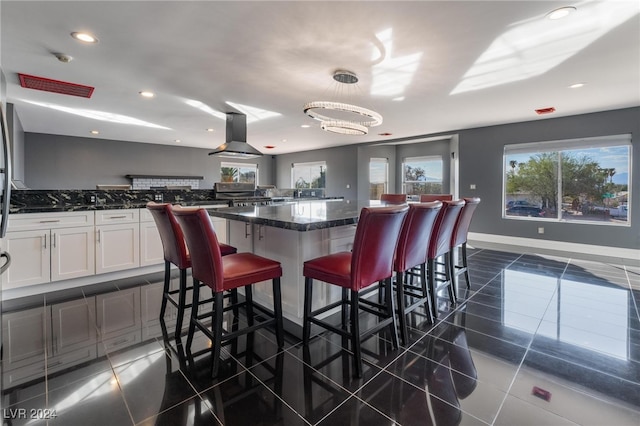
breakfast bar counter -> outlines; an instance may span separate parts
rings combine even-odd
[[[382,206],[379,201],[323,200],[284,203],[278,205],[208,209],[210,215],[228,220],[228,243],[238,248],[238,252],[250,252],[281,262],[283,270],[282,284],[282,299],[283,313],[286,330],[300,336],[303,318],[304,284],[303,263],[316,257],[352,249],[356,226],[361,208],[368,206]],[[325,285],[321,290],[314,292],[314,309],[340,299],[340,290],[332,286]],[[272,295],[270,283],[264,282],[254,287],[254,301],[264,306],[272,306]]]

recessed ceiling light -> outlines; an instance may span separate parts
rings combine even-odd
[[[380,133],[377,135],[382,136],[390,136],[393,134],[389,132],[382,132],[384,133]]]
[[[81,32],[72,32],[71,35],[74,39],[87,43],[96,43],[99,41],[96,37],[89,33]]]
[[[576,11],[576,7],[567,6],[569,7],[563,7],[556,9],[552,11],[547,14],[548,19],[553,20],[561,19],[567,16],[573,12]]]
[[[572,89],[584,87],[582,86],[585,86],[585,83],[576,83],[574,84],[573,84],[569,86],[568,87]]]
[[[99,134],[99,131],[97,130],[91,130],[90,133],[95,135]]]
[[[303,128],[310,128],[311,126],[307,124],[304,124],[300,126]]]
[[[179,139],[175,139],[174,142],[177,143],[181,143],[181,140]]]
[[[267,145],[263,147],[267,149],[272,149],[276,147],[273,145]]]
[[[401,102],[399,101],[404,101],[405,99],[404,95],[399,97],[393,98],[392,101]]]
[[[212,128],[207,128],[206,131],[208,132],[212,132],[215,130]]]
[[[287,139],[283,139],[280,141],[284,142],[287,142]]]
[[[153,92],[149,91],[143,91],[139,92],[140,95],[147,98],[152,98],[156,95]]]

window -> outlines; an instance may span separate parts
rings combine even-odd
[[[432,194],[438,194],[442,193],[443,170],[443,164],[441,156],[435,156],[431,157],[409,157],[404,159],[403,164],[403,173],[402,177],[403,193],[409,195]]]
[[[370,158],[369,169],[370,200],[379,200],[382,194],[388,192],[388,158]]]
[[[221,162],[221,182],[235,182],[252,183],[257,184],[258,164],[237,163]]]
[[[308,163],[292,163],[292,187],[297,189],[308,188],[326,188],[326,162],[310,162]]]
[[[527,217],[544,220],[599,223],[600,224],[629,224],[630,216],[628,211],[630,190],[631,139],[630,134],[604,137],[513,145],[506,145],[504,149],[504,183],[503,188],[504,212],[503,217],[510,218]]]

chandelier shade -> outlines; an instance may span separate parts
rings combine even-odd
[[[372,110],[348,103],[329,101],[313,101],[305,104],[303,108],[303,112],[312,118],[321,122],[321,129],[330,132],[348,135],[367,135],[369,127],[379,126],[383,121],[382,115]],[[342,84],[350,85],[358,82],[357,76],[353,72],[339,70],[334,73],[334,80]],[[347,119],[334,116],[345,113],[354,115],[354,119]],[[333,116],[327,113],[334,112]]]

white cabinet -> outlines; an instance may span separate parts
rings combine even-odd
[[[5,389],[32,380],[42,379],[45,374],[50,374],[80,363],[92,360],[97,356],[97,333],[95,325],[95,299],[90,297],[22,311],[3,313],[2,319],[3,329],[3,385]]]
[[[80,227],[56,229],[51,231],[51,281],[57,281],[91,275],[95,274],[95,257],[94,226],[88,226],[86,227]]]
[[[140,287],[135,287],[110,293],[102,294],[96,296],[97,317],[97,326],[103,341],[103,345],[99,345],[98,350],[98,355],[101,356],[109,352],[141,342],[141,320]]]
[[[6,245],[12,256],[12,264],[3,278],[3,286],[7,289],[91,275],[95,273],[94,240],[93,225],[94,221],[93,212],[70,212],[62,213],[19,214],[9,216],[9,231],[6,237]]]
[[[145,266],[161,264],[164,262],[164,255],[162,243],[156,224],[150,212],[146,209],[139,209],[140,225],[140,266]]]
[[[253,252],[253,228],[251,223],[232,220],[228,222],[228,227],[229,231],[227,236],[229,244],[237,248],[238,252]]]
[[[96,245],[96,274],[105,273],[140,267],[140,256],[139,213],[138,209],[127,209],[125,210],[108,210],[96,212]]]

